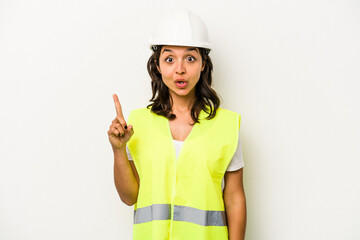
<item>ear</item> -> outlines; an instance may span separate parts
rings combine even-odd
[[[202,71],[203,71],[205,67],[205,63],[204,62],[201,70]]]
[[[160,69],[158,65],[156,65],[157,68],[160,74],[161,74],[161,73]]]
[[[161,74],[161,72],[158,64],[157,63],[156,59],[154,59],[154,62],[160,74]]]

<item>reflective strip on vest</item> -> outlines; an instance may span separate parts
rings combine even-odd
[[[189,222],[204,226],[226,226],[226,218],[225,211],[207,211],[194,208],[185,206],[181,206],[175,205],[174,208],[174,221],[182,221]]]
[[[185,206],[174,205],[174,216],[173,221],[179,221],[190,222],[196,224],[204,226],[227,226],[226,221],[226,216],[225,211],[207,211]],[[153,205],[137,209],[134,213],[134,224],[144,223],[149,222],[155,220],[171,220],[171,204],[153,204]]]
[[[134,211],[134,224],[144,223],[149,222],[155,220],[167,220],[171,219],[171,205],[169,204],[153,204],[153,205],[141,208],[138,208],[138,209]]]

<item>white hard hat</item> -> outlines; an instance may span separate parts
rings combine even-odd
[[[203,48],[208,49],[208,53],[211,49],[211,42],[210,44],[207,28],[201,18],[185,8],[181,8],[162,18],[160,22],[156,27],[153,33],[153,35],[149,42],[150,48],[154,50],[153,46],[160,45],[190,46]]]

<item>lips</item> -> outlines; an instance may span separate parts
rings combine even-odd
[[[180,88],[185,88],[187,86],[188,82],[182,79],[178,80],[176,80],[175,83],[176,86]]]

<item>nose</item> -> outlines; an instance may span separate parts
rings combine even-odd
[[[182,75],[180,74],[184,74],[186,72],[185,67],[183,61],[178,61],[176,67],[176,73]]]

